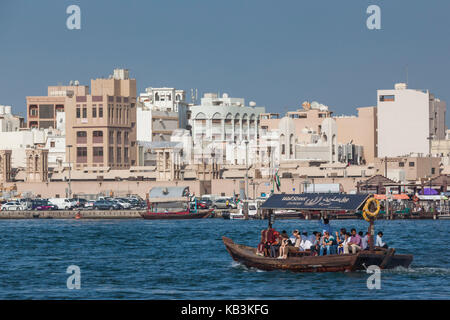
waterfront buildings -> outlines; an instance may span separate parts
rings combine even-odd
[[[27,124],[28,128],[40,128],[38,129],[52,128],[56,128],[57,114],[60,112],[64,112],[66,107],[66,97],[72,97],[75,95],[85,96],[89,90],[88,86],[79,85],[79,81],[71,81],[69,86],[58,85],[56,86],[48,86],[48,92],[47,96],[26,96],[27,110]]]
[[[113,75],[106,79],[102,78],[91,80],[91,93],[83,92],[66,98],[66,153],[72,152],[69,161],[75,169],[93,168],[93,170],[103,167],[126,169],[136,165],[136,79],[130,79],[128,70],[122,69],[115,69]]]
[[[245,100],[241,98],[231,98],[225,93],[220,97],[215,93],[205,93],[201,100],[200,105],[194,105],[189,107],[188,120],[192,135],[194,147],[194,158],[196,162],[212,162],[211,154],[214,153],[214,160],[216,163],[239,164],[244,164],[249,145],[255,145],[259,136],[260,114],[265,113],[265,107],[257,107],[255,102],[250,102],[248,107],[245,104]],[[207,148],[209,152],[204,152]]]
[[[393,90],[377,90],[377,108],[378,118],[377,122],[378,144],[378,157],[390,157],[405,156],[413,154],[426,155],[430,153],[431,147],[431,140],[435,139],[440,140],[445,138],[445,123],[446,103],[441,101],[428,91],[408,89],[407,85],[403,83],[398,83]]]
[[[0,106],[0,132],[10,132],[17,131],[22,128],[24,127],[24,118],[20,116],[12,114],[12,110],[11,106],[1,105]]]

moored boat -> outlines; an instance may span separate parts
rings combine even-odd
[[[196,213],[193,213],[189,211],[181,212],[165,212],[161,213],[149,212],[142,213],[141,216],[145,219],[151,219],[155,220],[160,219],[198,219],[207,218],[212,214],[212,210],[200,210]]]
[[[164,188],[156,187],[150,191],[147,203],[147,212],[140,214],[145,219],[151,219],[155,220],[160,219],[200,219],[209,217],[212,213],[212,210],[199,210],[196,206],[192,211],[190,205],[190,196],[188,187],[168,187]]]

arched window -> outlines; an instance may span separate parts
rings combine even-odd
[[[159,101],[160,100],[159,95],[158,93],[155,93],[155,101]]]

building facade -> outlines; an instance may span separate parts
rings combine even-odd
[[[73,164],[74,169],[106,167],[121,169],[126,169],[136,164],[136,80],[129,78],[128,70],[120,69],[115,69],[114,74],[107,79],[91,79],[91,94],[81,95],[75,95],[67,97],[66,120],[66,140],[67,146],[66,153],[70,152],[67,148],[72,148],[72,156],[69,162]]]
[[[406,84],[400,83],[395,85],[395,90],[378,90],[377,95],[378,106],[377,110],[378,157],[390,157],[403,156],[415,154],[420,155],[426,155],[430,153],[431,145],[431,140],[435,139],[440,140],[445,138],[445,125],[446,103],[438,99],[428,91],[424,91],[408,89]]]
[[[77,81],[71,81],[70,86],[48,86],[48,96],[26,96],[27,110],[27,128],[37,128],[41,129],[50,128],[56,128],[57,116],[59,112],[64,112],[66,107],[66,97],[72,97],[76,95],[84,96],[88,94],[89,90],[89,86],[80,86]]]
[[[11,106],[0,105],[0,132],[10,132],[17,131],[24,127],[24,118],[20,116],[14,115],[12,114],[12,110]]]

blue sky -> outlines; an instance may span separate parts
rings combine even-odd
[[[376,90],[393,88],[394,83],[405,81],[405,70],[408,65],[410,88],[429,89],[442,99],[449,102],[450,46],[450,0],[421,1],[403,0],[390,1],[372,0],[317,0],[313,1],[299,0],[180,0],[76,1],[56,0],[50,1],[0,0],[0,104],[11,104],[15,113],[25,114],[27,95],[46,95],[46,86],[76,80],[90,85],[90,79],[109,75],[115,67],[129,68],[132,77],[136,78],[140,93],[146,87],[169,86],[187,90],[198,88],[199,92],[226,92],[233,96],[255,101],[271,112],[282,112],[295,109],[305,100],[316,100],[330,106],[336,114],[356,114],[355,107],[376,105]],[[372,4],[380,5],[382,12],[382,30],[372,31],[366,28],[366,8]],[[80,5],[82,17],[81,30],[67,30],[66,25],[66,8],[72,4]]]

